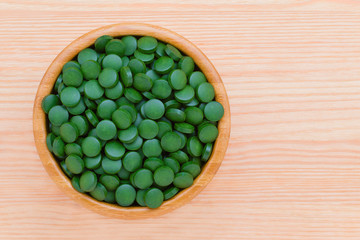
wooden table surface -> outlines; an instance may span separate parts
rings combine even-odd
[[[260,0],[240,0],[122,1],[108,0],[103,2],[72,0],[52,1],[48,0],[26,1],[0,0],[0,235],[0,239],[185,239],[325,239],[360,239],[360,2],[347,0],[330,1]],[[58,189],[45,172],[35,148],[32,129],[32,109],[36,90],[45,71],[57,54],[74,39],[95,28],[109,24],[127,21],[147,22],[168,28],[184,36],[201,48],[219,71],[229,95],[232,115],[232,132],[227,154],[217,175],[205,190],[188,204],[172,213],[153,219],[130,221],[107,218],[89,211],[71,200]]]

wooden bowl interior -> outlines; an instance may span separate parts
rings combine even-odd
[[[78,38],[69,45],[56,57],[47,70],[39,86],[36,96],[34,105],[33,124],[35,143],[41,160],[46,170],[50,176],[61,189],[72,198],[84,206],[94,211],[107,216],[125,219],[138,219],[152,217],[164,214],[177,208],[188,202],[198,194],[212,179],[220,166],[225,154],[228,144],[230,132],[230,112],[228,98],[224,87],[220,77],[216,70],[207,57],[192,43],[176,33],[160,27],[146,24],[132,23],[118,24],[102,27],[86,34]],[[92,45],[99,36],[108,35],[116,37],[125,35],[152,36],[162,41],[173,45],[189,56],[193,58],[196,64],[215,88],[216,100],[224,106],[225,112],[224,116],[218,124],[219,131],[219,135],[214,145],[212,154],[208,162],[204,166],[200,175],[194,180],[194,184],[190,187],[180,192],[173,198],[164,202],[161,207],[155,209],[151,209],[144,207],[123,207],[113,204],[98,201],[87,195],[78,192],[72,187],[71,182],[61,169],[58,163],[46,147],[46,137],[47,133],[46,122],[46,116],[41,108],[41,102],[44,96],[48,95],[52,90],[53,86],[65,63],[71,60],[83,49]]]

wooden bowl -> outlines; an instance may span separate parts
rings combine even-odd
[[[212,179],[220,166],[225,154],[228,144],[230,132],[230,112],[228,98],[220,76],[208,58],[192,43],[183,37],[169,30],[156,26],[146,24],[134,23],[124,23],[106,26],[92,31],[78,38],[69,45],[56,57],[47,70],[39,86],[34,105],[33,125],[35,142],[40,158],[46,170],[55,183],[69,196],[84,206],[96,212],[107,216],[125,219],[139,219],[158,216],[171,211],[183,205],[188,202],[198,194]],[[41,102],[44,96],[48,95],[51,91],[58,76],[61,72],[63,65],[74,58],[81,50],[94,44],[95,40],[102,35],[120,36],[127,35],[136,35],[140,36],[145,35],[152,36],[164,42],[170,43],[192,58],[215,88],[216,100],[224,106],[225,113],[218,126],[219,130],[219,135],[214,145],[213,151],[209,160],[203,168],[201,173],[194,181],[192,186],[180,192],[173,198],[164,202],[158,209],[150,209],[146,207],[123,207],[113,204],[98,201],[87,195],[78,192],[73,188],[70,180],[63,172],[51,152],[48,151],[46,144],[46,137],[47,133],[46,122],[46,116],[41,107]]]

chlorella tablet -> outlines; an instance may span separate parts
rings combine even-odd
[[[212,84],[208,82],[204,74],[191,57],[185,54],[175,46],[161,41],[151,36],[126,36],[114,37],[105,35],[98,38],[93,45],[80,51],[73,59],[64,64],[51,93],[42,99],[41,107],[47,116],[47,133],[45,143],[64,173],[71,179],[71,183],[75,190],[88,195],[97,200],[125,207],[132,206],[154,208],[160,207],[163,202],[175,197],[183,189],[190,187],[210,157],[219,134],[218,123],[224,115],[224,108],[215,95],[215,90]]]

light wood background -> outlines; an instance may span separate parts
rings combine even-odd
[[[360,239],[360,2],[347,0],[330,1],[250,0],[113,1],[48,0],[24,1],[0,0],[0,239],[206,239],[325,239]],[[128,221],[107,218],[83,208],[64,195],[50,179],[42,166],[34,145],[32,129],[32,110],[34,97],[41,78],[54,57],[72,40],[99,26],[125,21],[135,21],[155,24],[174,30],[199,46],[219,71],[229,95],[232,115],[232,132],[228,151],[220,170],[208,187],[189,204],[171,213],[155,219]]]

